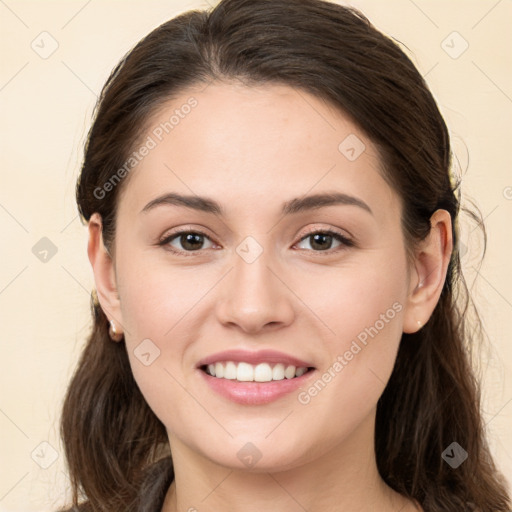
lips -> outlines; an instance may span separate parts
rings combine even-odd
[[[196,366],[202,381],[212,390],[219,395],[232,402],[244,405],[264,405],[289,395],[313,379],[317,372],[314,366],[309,362],[281,352],[270,350],[249,351],[238,349],[215,353],[200,360]],[[249,366],[253,367],[255,373],[251,374]],[[233,366],[237,367],[236,376],[233,372]],[[221,375],[214,375],[219,368]],[[239,376],[238,372],[239,368],[243,370]],[[272,370],[272,380],[268,373]]]
[[[314,368],[312,363],[284,353],[272,350],[249,351],[238,349],[236,350],[228,350],[216,353],[202,359],[196,364],[197,368],[205,367],[218,362],[232,361],[235,363],[243,362],[255,365],[262,363],[276,364],[280,363],[286,366],[304,367],[309,368]]]

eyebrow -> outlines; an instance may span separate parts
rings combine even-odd
[[[289,215],[301,212],[334,205],[345,205],[356,206],[364,210],[373,215],[371,208],[365,202],[358,198],[344,193],[334,192],[320,193],[293,199],[283,203],[281,211],[282,215]],[[225,212],[222,206],[217,202],[211,198],[194,195],[183,195],[176,193],[166,193],[150,201],[141,211],[141,213],[147,212],[159,206],[166,205],[171,205],[184,207],[208,213],[224,216]]]

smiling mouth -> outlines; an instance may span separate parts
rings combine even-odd
[[[280,363],[275,364],[265,363],[260,363],[255,365],[244,362],[225,361],[201,366],[200,369],[207,374],[215,378],[231,380],[242,382],[268,382],[298,378],[307,373],[315,369],[312,367],[297,367],[293,365],[287,365]]]

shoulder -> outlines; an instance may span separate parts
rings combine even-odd
[[[146,469],[145,474],[139,493],[139,501],[136,512],[153,512],[162,508],[169,487],[174,479],[174,474],[172,458],[168,456],[151,465]]]
[[[154,512],[162,508],[168,489],[174,479],[174,473],[173,469],[172,458],[168,456],[148,466],[143,472],[137,498],[122,512]],[[78,505],[70,508],[61,509],[54,512],[95,512],[88,501],[86,501]]]

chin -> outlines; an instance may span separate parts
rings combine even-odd
[[[223,448],[219,451],[211,452],[211,445],[209,450],[202,452],[204,456],[217,465],[223,466],[232,470],[246,470],[250,472],[259,473],[282,471],[288,470],[302,465],[307,462],[304,451],[307,449],[303,446],[299,454],[297,450],[297,443],[290,440],[289,446],[285,446],[281,443],[277,446],[275,442],[263,441],[248,442],[246,435],[243,440],[231,439],[229,443],[218,443]]]

